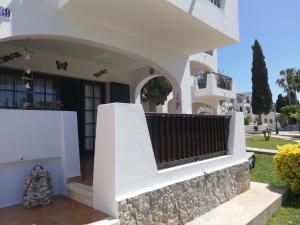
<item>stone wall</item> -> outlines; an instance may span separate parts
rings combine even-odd
[[[200,216],[223,203],[246,191],[250,188],[250,179],[249,162],[240,164],[188,180],[165,187],[161,189],[150,192],[119,202],[119,217],[121,225],[161,225],[165,224],[180,225],[184,224]]]

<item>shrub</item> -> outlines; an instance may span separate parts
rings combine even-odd
[[[300,192],[300,144],[289,144],[282,146],[278,146],[278,152],[273,158],[276,167],[280,177],[285,181],[286,181],[289,186],[293,192]]]
[[[289,116],[285,114],[282,113],[278,115],[278,120],[281,126],[281,127],[285,127],[288,123],[289,119]]]
[[[244,125],[249,125],[252,120],[251,121],[251,117],[248,116],[244,118]]]

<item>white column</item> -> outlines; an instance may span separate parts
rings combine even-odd
[[[78,137],[77,116],[76,112],[61,112],[61,128],[62,136],[61,134],[62,142],[62,163],[64,175],[65,180],[71,177],[81,176],[80,168],[79,145]]]
[[[242,112],[230,112],[226,114],[231,116],[230,123],[229,133],[228,146],[229,154],[233,156],[236,159],[246,159],[246,151],[245,136],[244,115]]]

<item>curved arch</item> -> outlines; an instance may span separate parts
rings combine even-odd
[[[147,82],[154,78],[164,76],[162,75],[158,74],[155,74],[148,76],[141,80],[138,84],[135,89],[135,103],[140,103],[141,99],[140,101],[140,94],[143,87]]]
[[[167,77],[168,80],[172,82],[177,82],[176,80],[168,70],[161,65],[147,57],[130,51],[123,48],[122,48],[107,44],[108,43],[97,42],[94,40],[77,37],[60,35],[48,34],[31,34],[29,35],[17,35],[0,39],[0,43],[6,43],[10,41],[21,40],[40,40],[38,39],[46,40],[50,40],[67,41],[77,43],[84,45],[102,49],[130,57],[146,64],[154,68],[162,74]]]
[[[193,109],[193,113],[198,114],[217,114],[216,109],[213,109],[215,108],[207,104],[201,103],[193,103],[192,107]]]

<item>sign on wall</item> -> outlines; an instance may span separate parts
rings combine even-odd
[[[1,6],[0,7],[0,16],[5,17],[10,17],[11,15],[11,10],[8,8]]]

